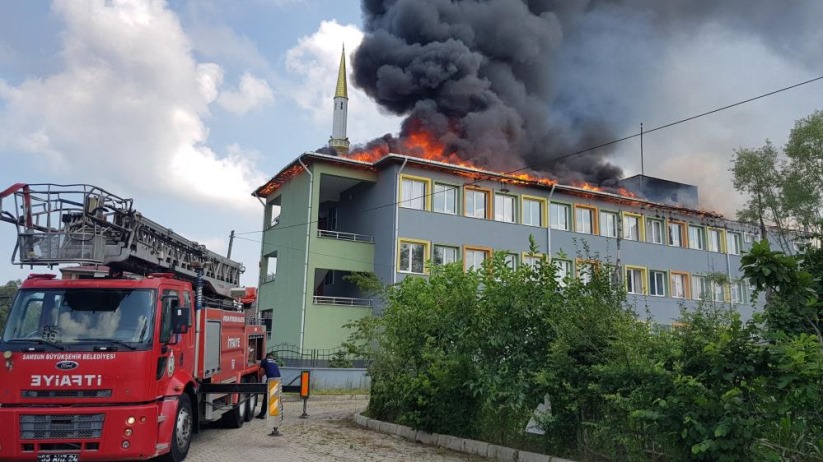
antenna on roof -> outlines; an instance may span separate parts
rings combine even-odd
[[[644,162],[643,138],[644,131],[643,130],[643,124],[641,121],[640,128],[640,146],[641,168],[641,179],[640,190],[641,194],[645,197],[644,182],[645,177]]]

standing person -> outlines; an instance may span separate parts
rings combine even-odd
[[[269,378],[281,378],[281,373],[272,353],[268,353],[265,358],[261,362],[260,366],[262,375],[265,376],[262,383],[267,383]],[[260,412],[256,417],[259,419],[265,419],[268,407],[268,393],[263,395],[262,408]],[[279,415],[279,421],[282,422],[283,415],[282,400],[282,396],[278,403],[280,412]],[[283,434],[278,431],[278,426],[274,426],[271,436],[280,436]]]

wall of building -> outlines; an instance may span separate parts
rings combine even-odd
[[[534,237],[541,253],[549,253],[553,258],[570,260],[576,271],[586,260],[594,259],[610,264],[630,265],[643,271],[646,286],[643,294],[629,294],[629,300],[642,317],[648,312],[658,323],[669,324],[678,318],[681,305],[696,303],[690,298],[672,298],[671,293],[671,271],[702,276],[718,272],[734,280],[740,279],[740,255],[678,247],[655,243],[618,238],[575,232],[574,214],[575,206],[593,207],[597,217],[600,210],[618,212],[618,222],[622,225],[622,216],[627,213],[640,215],[643,223],[648,218],[662,221],[664,231],[669,220],[677,220],[702,227],[704,234],[708,226],[719,228],[724,236],[727,230],[739,232],[741,236],[752,231],[750,227],[696,213],[682,213],[666,207],[642,206],[614,200],[605,200],[597,196],[583,197],[571,194],[558,187],[552,195],[551,202],[570,206],[571,231],[525,225],[494,221],[493,209],[488,219],[466,217],[462,214],[464,187],[457,202],[461,208],[458,214],[452,215],[425,210],[399,208],[399,238],[427,243],[429,259],[434,245],[448,245],[465,250],[466,246],[516,253],[521,256],[528,251],[530,234]],[[477,181],[457,175],[424,169],[407,167],[404,174],[431,180],[432,185],[439,182],[460,185],[468,184],[487,190],[492,196],[505,187],[506,194],[518,197],[516,204],[520,207],[522,194],[550,200],[551,187],[526,187],[490,181]],[[653,296],[648,293],[648,276],[651,271],[661,271],[666,273],[666,288],[664,296]],[[741,301],[732,305],[746,318],[751,316],[754,307]],[[729,289],[725,289],[724,299],[719,302],[731,308]],[[400,280],[410,274],[397,269],[396,277]],[[749,249],[752,242],[745,242],[741,237],[742,251]]]

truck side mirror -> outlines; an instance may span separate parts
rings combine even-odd
[[[179,306],[173,309],[172,316],[172,332],[175,334],[183,334],[188,332],[190,315],[190,307],[179,307]]]

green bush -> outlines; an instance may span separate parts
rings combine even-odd
[[[369,416],[432,432],[444,433],[584,460],[823,460],[822,404],[823,362],[820,336],[770,329],[767,316],[745,323],[725,305],[709,303],[682,312],[680,327],[669,330],[653,329],[626,304],[624,291],[609,266],[597,263],[590,282],[572,278],[557,282],[555,268],[545,260],[512,271],[499,253],[480,270],[466,273],[459,264],[433,267],[427,277],[409,277],[385,291],[386,308],[382,316],[360,321],[349,347],[370,358],[371,393]],[[524,431],[538,404],[548,400],[550,412],[536,416],[545,434],[532,436]],[[782,287],[782,300],[796,300],[790,288]],[[804,298],[808,302],[805,276],[799,276]]]

